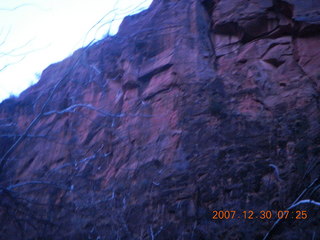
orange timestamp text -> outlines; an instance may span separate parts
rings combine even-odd
[[[250,220],[259,219],[265,220],[278,219],[295,219],[300,220],[307,219],[308,215],[307,211],[301,210],[290,211],[288,210],[283,210],[273,211],[269,210],[255,211],[250,210],[246,211],[224,210],[214,210],[216,211],[212,211],[212,219],[215,220],[241,219],[246,219]]]

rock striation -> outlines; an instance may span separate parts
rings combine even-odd
[[[319,157],[320,153],[319,93],[320,87],[320,4],[316,1],[279,0],[154,0],[149,9],[124,19],[117,34],[78,50],[71,56],[61,62],[53,64],[43,71],[40,81],[16,98],[7,99],[0,104],[0,239],[126,239],[179,240],[198,239],[315,239],[320,236],[319,206],[307,202],[291,209],[292,214],[272,227],[277,220],[277,213],[302,200],[320,201]],[[214,211],[236,211],[235,219],[213,219]],[[262,211],[271,211],[272,219],[260,219]],[[307,219],[297,217],[300,211],[307,211]]]

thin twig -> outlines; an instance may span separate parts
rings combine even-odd
[[[4,190],[10,191],[15,188],[21,187],[27,185],[41,184],[55,186],[55,187],[63,189],[68,190],[68,188],[61,186],[58,185],[58,184],[50,182],[44,181],[27,181],[29,182],[24,182],[8,186],[9,187],[4,188],[3,187],[1,191],[0,192],[0,193]]]
[[[318,206],[320,206],[320,202],[315,201],[310,199],[304,199],[306,200],[302,200],[296,203],[291,205],[290,207],[285,210],[288,211],[302,204],[312,204]],[[268,240],[271,235],[271,234],[282,219],[280,218],[278,218],[276,222],[272,225],[271,229],[269,230],[263,239],[264,240]]]

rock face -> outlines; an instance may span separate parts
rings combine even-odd
[[[319,184],[320,126],[319,120],[320,60],[320,5],[317,1],[279,0],[203,0],[155,0],[147,11],[124,18],[118,34],[79,50],[63,61],[50,66],[43,72],[39,82],[22,93],[19,98],[5,100],[0,105],[0,151],[1,157],[0,239],[147,239],[167,240],[208,239],[261,239],[269,232],[269,239],[317,239],[320,235],[319,207],[312,204],[302,204],[290,210],[294,213],[270,230],[277,219],[277,211],[289,208],[295,200],[311,199],[320,202]],[[215,215],[212,211],[236,211],[234,219],[212,219]],[[272,211],[272,219],[261,219],[261,211]],[[301,211],[307,211],[307,219],[302,219]]]

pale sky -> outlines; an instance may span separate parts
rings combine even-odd
[[[109,31],[112,35],[116,33],[121,22],[124,16],[139,12],[147,8],[151,4],[152,0],[44,0],[0,0],[0,7],[0,102],[11,95],[17,95],[33,83],[37,82],[37,78],[46,67],[55,62],[60,61],[69,56],[77,49],[86,45],[94,39],[99,40]],[[115,18],[118,19],[111,24],[107,24]],[[103,18],[103,20],[92,29],[91,28]],[[87,34],[90,29],[92,30]]]

